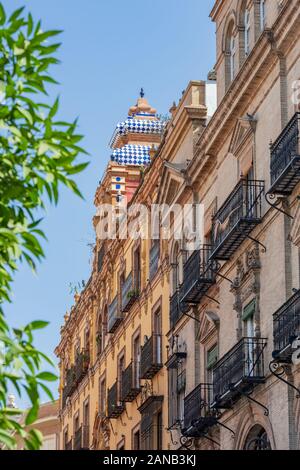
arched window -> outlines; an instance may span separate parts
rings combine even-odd
[[[261,32],[265,29],[266,21],[266,1],[264,0],[260,0],[260,28]]]
[[[269,438],[267,433],[263,427],[259,425],[255,425],[250,431],[248,435],[245,443],[244,450],[253,450],[257,451],[264,450],[271,450],[271,446]]]
[[[244,48],[245,56],[247,56],[249,54],[250,50],[250,41],[251,25],[250,10],[246,8],[244,12]]]
[[[232,82],[234,78],[236,73],[236,39],[232,36],[231,35],[230,42],[230,79]]]
[[[225,37],[225,88],[227,89],[235,77],[236,73],[237,61],[237,56],[236,37],[234,33],[234,21],[232,20],[228,25]]]

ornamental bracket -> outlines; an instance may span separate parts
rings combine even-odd
[[[287,374],[287,370],[286,370],[288,365],[280,362],[281,361],[274,359],[276,360],[271,361],[269,365],[269,369],[272,374],[273,375],[280,380],[293,389],[297,392],[296,398],[300,398],[300,389],[298,388],[293,384],[287,380],[282,377]]]
[[[279,207],[279,205],[282,201],[282,196],[280,199],[280,195],[277,195],[269,192],[265,194],[265,198],[268,205],[293,220],[294,218],[294,217],[283,209]],[[275,202],[275,198],[277,197],[277,199]]]

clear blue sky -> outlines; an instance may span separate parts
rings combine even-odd
[[[77,179],[85,198],[84,202],[64,190],[58,206],[49,208],[43,226],[49,241],[45,245],[46,259],[38,268],[37,276],[22,265],[13,285],[13,303],[5,309],[12,325],[22,325],[37,318],[52,322],[46,331],[37,336],[37,346],[54,358],[53,352],[60,339],[60,329],[65,312],[73,302],[68,284],[88,279],[90,271],[91,251],[88,244],[95,242],[91,219],[94,213],[93,199],[96,188],[109,158],[108,143],[117,122],[125,117],[129,107],[135,104],[140,88],[144,87],[146,96],[159,113],[167,113],[173,101],[178,99],[190,80],[205,79],[215,62],[215,39],[214,26],[208,16],[215,0],[150,0],[142,2],[138,0],[56,0],[4,0],[3,4],[8,11],[24,5],[31,11],[35,19],[42,19],[43,29],[64,29],[62,39],[63,44],[59,54],[62,63],[53,70],[53,74],[60,83],[55,92],[61,96],[60,117],[71,120],[79,115],[80,130],[85,136],[84,145],[91,155],[91,164],[84,174]],[[53,389],[57,395],[57,384]]]

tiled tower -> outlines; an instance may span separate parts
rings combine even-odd
[[[110,146],[112,150],[111,159],[107,169],[107,176],[109,176],[107,181],[106,192],[110,192],[110,203],[120,202],[121,198],[126,197],[127,202],[130,202],[134,193],[140,182],[142,173],[151,160],[150,154],[152,149],[156,149],[160,143],[165,124],[157,116],[156,109],[152,108],[145,97],[143,88],[135,106],[132,106],[129,110],[127,119],[122,122],[118,123],[110,143]]]

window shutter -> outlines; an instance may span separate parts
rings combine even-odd
[[[254,299],[243,309],[243,313],[242,320],[245,321],[249,320],[250,318],[254,316],[256,308],[256,299]]]
[[[208,351],[207,356],[207,370],[211,370],[218,360],[218,345],[215,345],[213,348]]]

